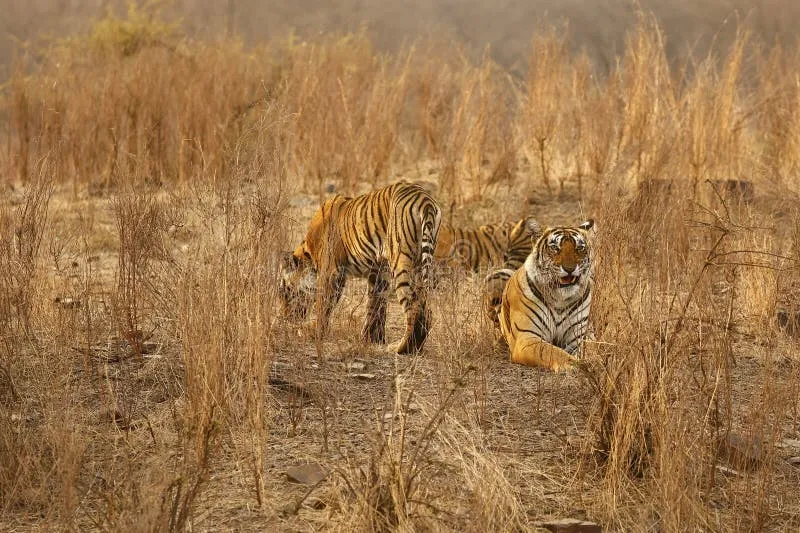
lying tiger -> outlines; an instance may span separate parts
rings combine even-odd
[[[478,272],[483,269],[500,266],[509,261],[520,267],[530,251],[531,236],[539,227],[534,218],[529,216],[514,223],[506,222],[484,225],[474,228],[453,227],[446,225],[442,225],[435,252],[437,263],[460,267],[467,271]]]
[[[342,295],[347,276],[366,277],[369,289],[368,310],[362,334],[367,342],[385,344],[385,324],[389,276],[393,276],[397,297],[406,315],[406,333],[395,350],[401,355],[421,351],[428,334],[430,314],[425,301],[441,219],[441,211],[434,199],[420,186],[402,181],[354,198],[337,195],[324,203],[314,216],[303,242],[285,259],[281,280],[281,292],[284,309],[290,314],[304,318],[311,307],[311,301],[316,300],[316,337],[320,340],[325,334],[332,311]]]
[[[576,227],[559,227],[546,229],[536,240],[523,266],[512,273],[501,271],[509,277],[502,295],[499,312],[499,327],[509,346],[511,361],[524,365],[545,367],[554,371],[569,370],[576,367],[578,360],[575,356],[584,340],[589,337],[589,317],[592,283],[592,249],[589,235],[595,223],[590,220]]]

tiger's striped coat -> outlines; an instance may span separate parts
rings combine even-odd
[[[575,367],[581,343],[590,336],[589,314],[591,305],[592,275],[592,254],[589,231],[594,227],[591,219],[576,228],[564,227],[548,229],[539,237],[523,266],[512,275],[505,286],[500,306],[499,321],[500,329],[508,344],[511,361],[530,366],[539,366],[558,371]]]
[[[385,343],[385,324],[389,276],[393,276],[397,297],[406,315],[406,332],[396,351],[402,354],[420,351],[426,339],[430,322],[430,314],[425,301],[441,219],[441,211],[435,200],[421,186],[402,181],[354,198],[338,195],[327,200],[313,217],[305,238],[285,263],[281,290],[285,307],[302,310],[303,295],[310,276],[316,280],[316,334],[318,339],[324,335],[333,309],[340,299],[348,276],[367,278],[369,291],[367,316],[362,334],[368,342]]]
[[[531,234],[539,228],[533,217],[529,216],[514,223],[510,222],[482,225],[476,228],[453,227],[446,225],[442,225],[435,253],[436,262],[462,268],[476,273],[484,269],[500,266],[509,261],[519,266],[523,263],[530,250]]]

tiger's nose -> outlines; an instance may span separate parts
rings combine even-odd
[[[565,273],[565,275],[569,275],[573,276],[578,274],[579,266],[576,264],[572,265],[562,265],[562,269]]]

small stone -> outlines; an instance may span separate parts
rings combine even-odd
[[[271,366],[272,371],[280,371],[287,372],[292,370],[293,366],[292,364],[279,361],[274,361]]]
[[[366,364],[362,361],[353,361],[346,364],[345,367],[348,372],[356,372],[360,373],[366,370]]]
[[[352,378],[353,377],[359,380],[372,380],[376,378],[375,374],[367,373],[359,373],[357,374],[352,374]]]
[[[140,348],[142,356],[147,356],[151,358],[158,358],[161,356],[156,352],[159,352],[161,347],[159,343],[149,341],[145,341],[140,344]]]
[[[788,459],[788,463],[794,466],[800,467],[800,456],[794,456],[796,457],[791,457]]]
[[[80,308],[82,304],[81,300],[69,297],[58,297],[54,298],[54,304],[63,309],[75,309]]]
[[[564,518],[566,519],[551,520],[537,524],[541,527],[555,533],[601,533],[602,531],[601,527],[597,524],[592,522],[570,518]]]
[[[153,390],[149,395],[149,401],[153,403],[162,403],[168,399],[168,396],[166,392],[162,390]]]
[[[305,464],[289,467],[286,471],[287,478],[289,482],[298,483],[308,485],[315,485],[326,478],[328,473],[321,465],[314,463]]]
[[[100,413],[100,420],[104,422],[110,422],[122,430],[130,429],[134,426],[132,425],[129,417],[119,410],[115,408],[111,408],[105,409]]]
[[[781,447],[787,447],[789,448],[800,449],[800,439],[783,439],[781,443]]]
[[[760,439],[752,437],[747,437],[734,433],[730,433],[720,440],[718,448],[720,456],[729,462],[733,466],[740,469],[746,469],[755,468],[763,464],[764,452]]]
[[[322,510],[327,507],[327,503],[321,499],[315,498],[310,499],[306,500],[306,506],[312,509],[317,510]]]
[[[722,475],[731,477],[740,475],[740,474],[737,470],[721,465],[716,465],[716,470]]]

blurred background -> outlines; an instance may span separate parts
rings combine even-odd
[[[672,59],[683,57],[690,51],[697,57],[704,56],[713,45],[723,51],[735,33],[737,20],[747,20],[755,38],[769,45],[779,42],[793,46],[800,17],[800,0],[568,0],[269,0],[175,0],[163,2],[167,17],[181,19],[187,34],[202,38],[234,34],[239,35],[249,44],[285,36],[292,30],[302,39],[320,32],[357,30],[364,25],[375,44],[385,50],[392,50],[408,39],[432,34],[464,43],[469,49],[478,52],[488,45],[495,60],[513,70],[520,68],[529,51],[531,35],[539,23],[564,23],[569,27],[570,47],[574,50],[585,49],[597,67],[606,69],[622,48],[625,31],[635,23],[637,9],[654,12],[668,37],[667,50]],[[108,10],[124,13],[127,2],[123,0],[0,0],[0,75],[6,77],[16,43],[43,36],[62,36],[85,30],[94,18],[100,17]]]

